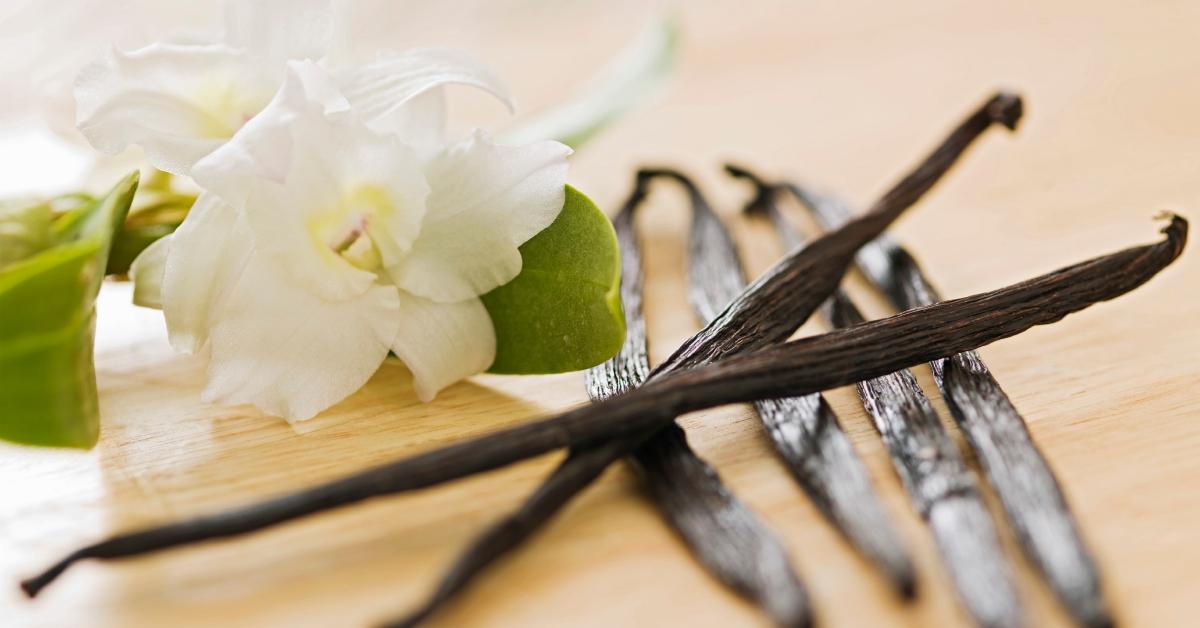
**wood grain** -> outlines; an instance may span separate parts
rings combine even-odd
[[[571,179],[604,206],[616,209],[637,163],[672,162],[698,175],[735,228],[752,276],[780,254],[767,227],[732,219],[746,190],[725,180],[717,167],[731,157],[776,175],[808,177],[850,194],[858,205],[875,198],[958,114],[1000,85],[1021,89],[1029,109],[1018,136],[985,142],[896,229],[949,297],[981,291],[1129,244],[1131,233],[1151,235],[1150,216],[1164,206],[1200,219],[1200,88],[1200,7],[1190,3],[1021,3],[1006,5],[764,2],[749,12],[718,3],[689,3],[682,17],[687,40],[678,80],[658,103],[633,115],[576,156]],[[71,548],[114,531],[232,506],[568,407],[586,399],[580,374],[535,378],[480,377],[450,389],[431,405],[417,402],[401,366],[386,365],[368,387],[330,412],[296,429],[245,408],[211,408],[198,401],[204,364],[168,351],[157,314],[129,306],[126,286],[107,286],[101,305],[98,356],[104,425],[101,446],[89,454],[0,447],[0,580],[0,615],[5,626],[361,626],[415,605],[465,542],[497,514],[511,508],[558,460],[552,456],[420,494],[384,500],[239,540],[118,564],[83,564],[32,604],[20,598],[15,582]],[[1161,277],[1132,295],[982,350],[982,355],[1030,425],[1031,434],[1060,478],[1104,574],[1119,624],[1181,627],[1194,618],[1200,523],[1200,426],[1193,407],[1200,378],[1200,258],[1187,254]],[[694,626],[758,625],[763,618],[699,570],[622,469],[616,469],[572,506],[526,549],[509,558],[438,620],[445,626],[653,625],[670,618]],[[727,408],[684,418],[692,445],[780,535],[811,592],[821,625],[956,625],[965,621],[940,570],[932,541],[908,506],[879,441],[850,388],[827,395],[917,559],[922,598],[904,607],[825,523],[775,458],[748,408]],[[655,194],[643,224],[647,248],[647,316],[656,362],[695,330],[681,275],[687,211],[683,195]],[[484,42],[527,109],[549,102],[581,63],[599,60],[629,25],[596,19],[594,39],[566,29],[527,30],[571,55],[549,55],[526,40]],[[1065,625],[1065,616],[1023,566],[1019,590],[1036,625]],[[536,18],[561,27],[584,8]],[[853,283],[871,317],[887,311]],[[927,370],[917,380],[935,398]],[[939,400],[943,422],[957,434]]]

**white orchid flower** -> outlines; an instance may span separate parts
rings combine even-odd
[[[282,83],[285,63],[289,60],[315,60],[332,67],[329,55],[335,20],[328,0],[261,0],[227,5],[225,36],[217,42],[157,43],[129,52],[113,50],[107,59],[84,68],[76,84],[76,112],[79,130],[98,151],[115,155],[131,145],[142,146],[151,165],[174,174],[188,174],[201,158],[216,150],[265,107]],[[449,83],[471,84],[493,93],[512,109],[512,102],[504,87],[487,68],[458,53],[436,49],[384,54],[367,65],[330,68],[340,89],[376,128],[411,136],[409,141],[426,142],[441,140],[429,135],[429,126],[413,124],[412,120],[429,121],[428,111],[442,112],[440,86]]]
[[[284,84],[274,99],[227,142],[194,165],[193,177],[206,190],[174,237],[158,241],[139,258],[133,272],[146,301],[161,301],[173,345],[184,351],[211,351],[205,399],[226,403],[249,403],[293,421],[308,418],[361,388],[391,350],[411,369],[417,396],[426,401],[447,385],[486,369],[494,358],[495,334],[480,295],[513,279],[521,271],[520,245],[554,221],[563,204],[568,148],[556,142],[540,142],[521,147],[497,146],[481,133],[441,148],[418,151],[389,130],[439,128],[442,112],[430,104],[429,90],[438,87],[437,73],[380,89],[426,103],[407,112],[369,99],[370,89],[350,90],[345,99],[337,85],[346,75],[330,75],[312,62],[290,62]]]

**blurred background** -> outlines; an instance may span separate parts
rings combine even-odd
[[[158,41],[217,40],[222,32],[222,1],[193,2],[180,0],[68,0],[60,3],[41,0],[5,0],[0,11],[0,88],[0,162],[7,166],[0,176],[0,196],[63,192],[82,181],[102,187],[123,167],[138,160],[133,150],[122,158],[99,159],[75,128],[72,86],[82,67],[103,57],[109,49],[131,50]],[[611,2],[522,0],[443,2],[425,1],[341,0],[338,5],[334,56],[359,60],[372,59],[378,50],[435,47],[462,49],[493,68],[509,84],[517,98],[520,113],[527,114],[564,99],[609,61],[628,42],[670,12],[665,3],[652,0],[615,0]],[[453,104],[460,126],[500,129],[513,123],[510,115],[490,97],[466,88],[455,90]]]

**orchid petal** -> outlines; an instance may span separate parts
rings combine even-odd
[[[172,235],[168,235],[155,241],[145,248],[134,260],[129,269],[129,275],[134,283],[133,303],[140,306],[157,309],[162,309],[162,286]]]
[[[267,257],[254,255],[220,309],[210,332],[211,361],[208,370],[208,382],[202,397],[207,401],[228,404],[250,403],[267,412],[294,421],[308,419],[361,388],[382,363],[403,320],[398,315],[399,301],[395,287],[377,284],[349,301],[329,302],[285,280],[281,269]]]
[[[349,105],[327,72],[311,61],[299,61],[287,64],[287,76],[272,100],[261,112],[242,127],[231,141],[226,142],[194,166],[192,176],[199,184],[216,193],[230,203],[239,206],[245,205],[249,189],[256,178],[265,178],[280,184],[284,183],[290,168],[293,151],[291,123],[298,115],[311,114],[319,107],[325,115],[336,115],[347,110]]]
[[[419,94],[386,118],[367,123],[370,127],[378,132],[392,134],[411,144],[419,150],[424,150],[431,157],[445,145],[447,117],[447,106],[444,86],[438,86]]]
[[[188,45],[154,44],[132,52],[114,51],[107,61],[93,64],[84,69],[76,84],[77,117],[80,131],[97,150],[111,154],[119,153],[130,145],[142,145],[150,162],[158,168],[177,174],[188,174],[195,162],[219,146],[269,101],[277,83],[248,60],[244,53],[221,45]]]
[[[375,277],[371,269],[357,267],[338,254],[347,236],[365,232],[378,252],[382,264],[395,264],[408,252],[420,229],[427,189],[418,155],[395,138],[374,133],[350,116],[328,116],[329,103],[306,97],[304,69],[316,67],[309,62],[291,62],[280,95],[241,133],[195,168],[195,181],[238,205],[255,235],[256,248],[279,261],[293,281],[331,300],[350,299],[370,289]]]
[[[512,280],[520,272],[522,263],[518,247],[551,224],[561,211],[565,197],[564,186],[570,149],[556,142],[540,142],[520,147],[498,146],[479,131],[473,136],[446,150],[431,162],[426,170],[430,189],[420,235],[406,258],[398,265],[387,270],[395,283],[406,291],[440,302],[454,302],[478,296]]]
[[[201,193],[182,224],[170,238],[169,250],[162,270],[161,301],[171,344],[176,350],[185,353],[195,353],[206,343],[214,311],[220,304],[223,296],[234,283],[253,250],[250,231],[234,209],[210,193]],[[135,280],[140,291],[142,279],[135,270]]]
[[[431,401],[440,390],[464,378],[485,371],[495,359],[496,340],[493,325],[486,309],[480,300],[475,298],[453,303],[439,303],[401,291],[399,316],[401,323],[392,348],[413,374],[413,386],[421,401]]]
[[[441,111],[433,112],[429,101],[413,102],[417,97],[435,88],[449,84],[463,84],[480,88],[498,98],[512,111],[515,106],[506,86],[487,67],[458,51],[434,49],[420,49],[410,51],[380,55],[375,61],[359,66],[347,67],[336,74],[343,92],[354,108],[377,131],[388,133],[404,133],[416,128],[430,129],[430,123],[435,124],[439,137],[444,123]],[[413,141],[420,139],[401,135],[405,140]]]

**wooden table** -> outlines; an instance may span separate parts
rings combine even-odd
[[[633,166],[650,161],[679,165],[697,175],[736,231],[752,274],[764,270],[779,253],[771,234],[734,216],[748,191],[718,173],[723,159],[735,158],[774,174],[799,176],[865,203],[885,189],[972,107],[998,85],[1022,90],[1028,114],[1016,136],[992,131],[897,229],[948,296],[971,294],[1157,236],[1153,213],[1170,207],[1200,221],[1200,5],[1186,2],[1017,4],[935,3],[913,8],[822,2],[764,4],[690,3],[682,18],[687,39],[677,80],[659,101],[627,118],[576,156],[571,179],[610,211],[628,190]],[[530,378],[476,377],[423,406],[413,397],[404,368],[388,363],[364,390],[325,414],[296,428],[247,408],[216,408],[199,402],[204,363],[170,353],[158,313],[128,306],[128,286],[109,285],[102,299],[98,361],[104,428],[100,445],[89,454],[0,446],[0,584],[0,624],[60,626],[360,626],[405,610],[423,597],[452,556],[489,520],[513,506],[558,460],[557,454],[433,490],[346,509],[240,539],[119,563],[79,565],[33,604],[18,596],[14,582],[81,543],[121,530],[232,506],[545,415],[585,400],[580,374]],[[1029,421],[1033,435],[1058,473],[1101,565],[1121,625],[1192,626],[1200,589],[1200,425],[1194,405],[1200,378],[1200,252],[1192,250],[1159,278],[1130,295],[982,350],[983,355]],[[503,562],[436,622],[448,626],[760,625],[764,618],[701,571],[658,517],[627,468],[614,468],[527,547]],[[927,533],[905,499],[877,437],[850,388],[828,394],[919,563],[923,595],[904,606],[822,520],[773,455],[759,426],[744,406],[686,416],[691,444],[784,540],[826,626],[964,624]],[[527,105],[549,103],[577,69],[601,59],[629,22],[607,17],[556,29],[518,31],[548,44],[496,43],[494,59]],[[659,359],[696,328],[681,286],[684,198],[662,185],[643,214],[648,252],[648,313],[654,356]],[[1031,624],[1062,625],[1066,618],[1014,550]],[[924,367],[917,373],[930,396],[937,394]]]

